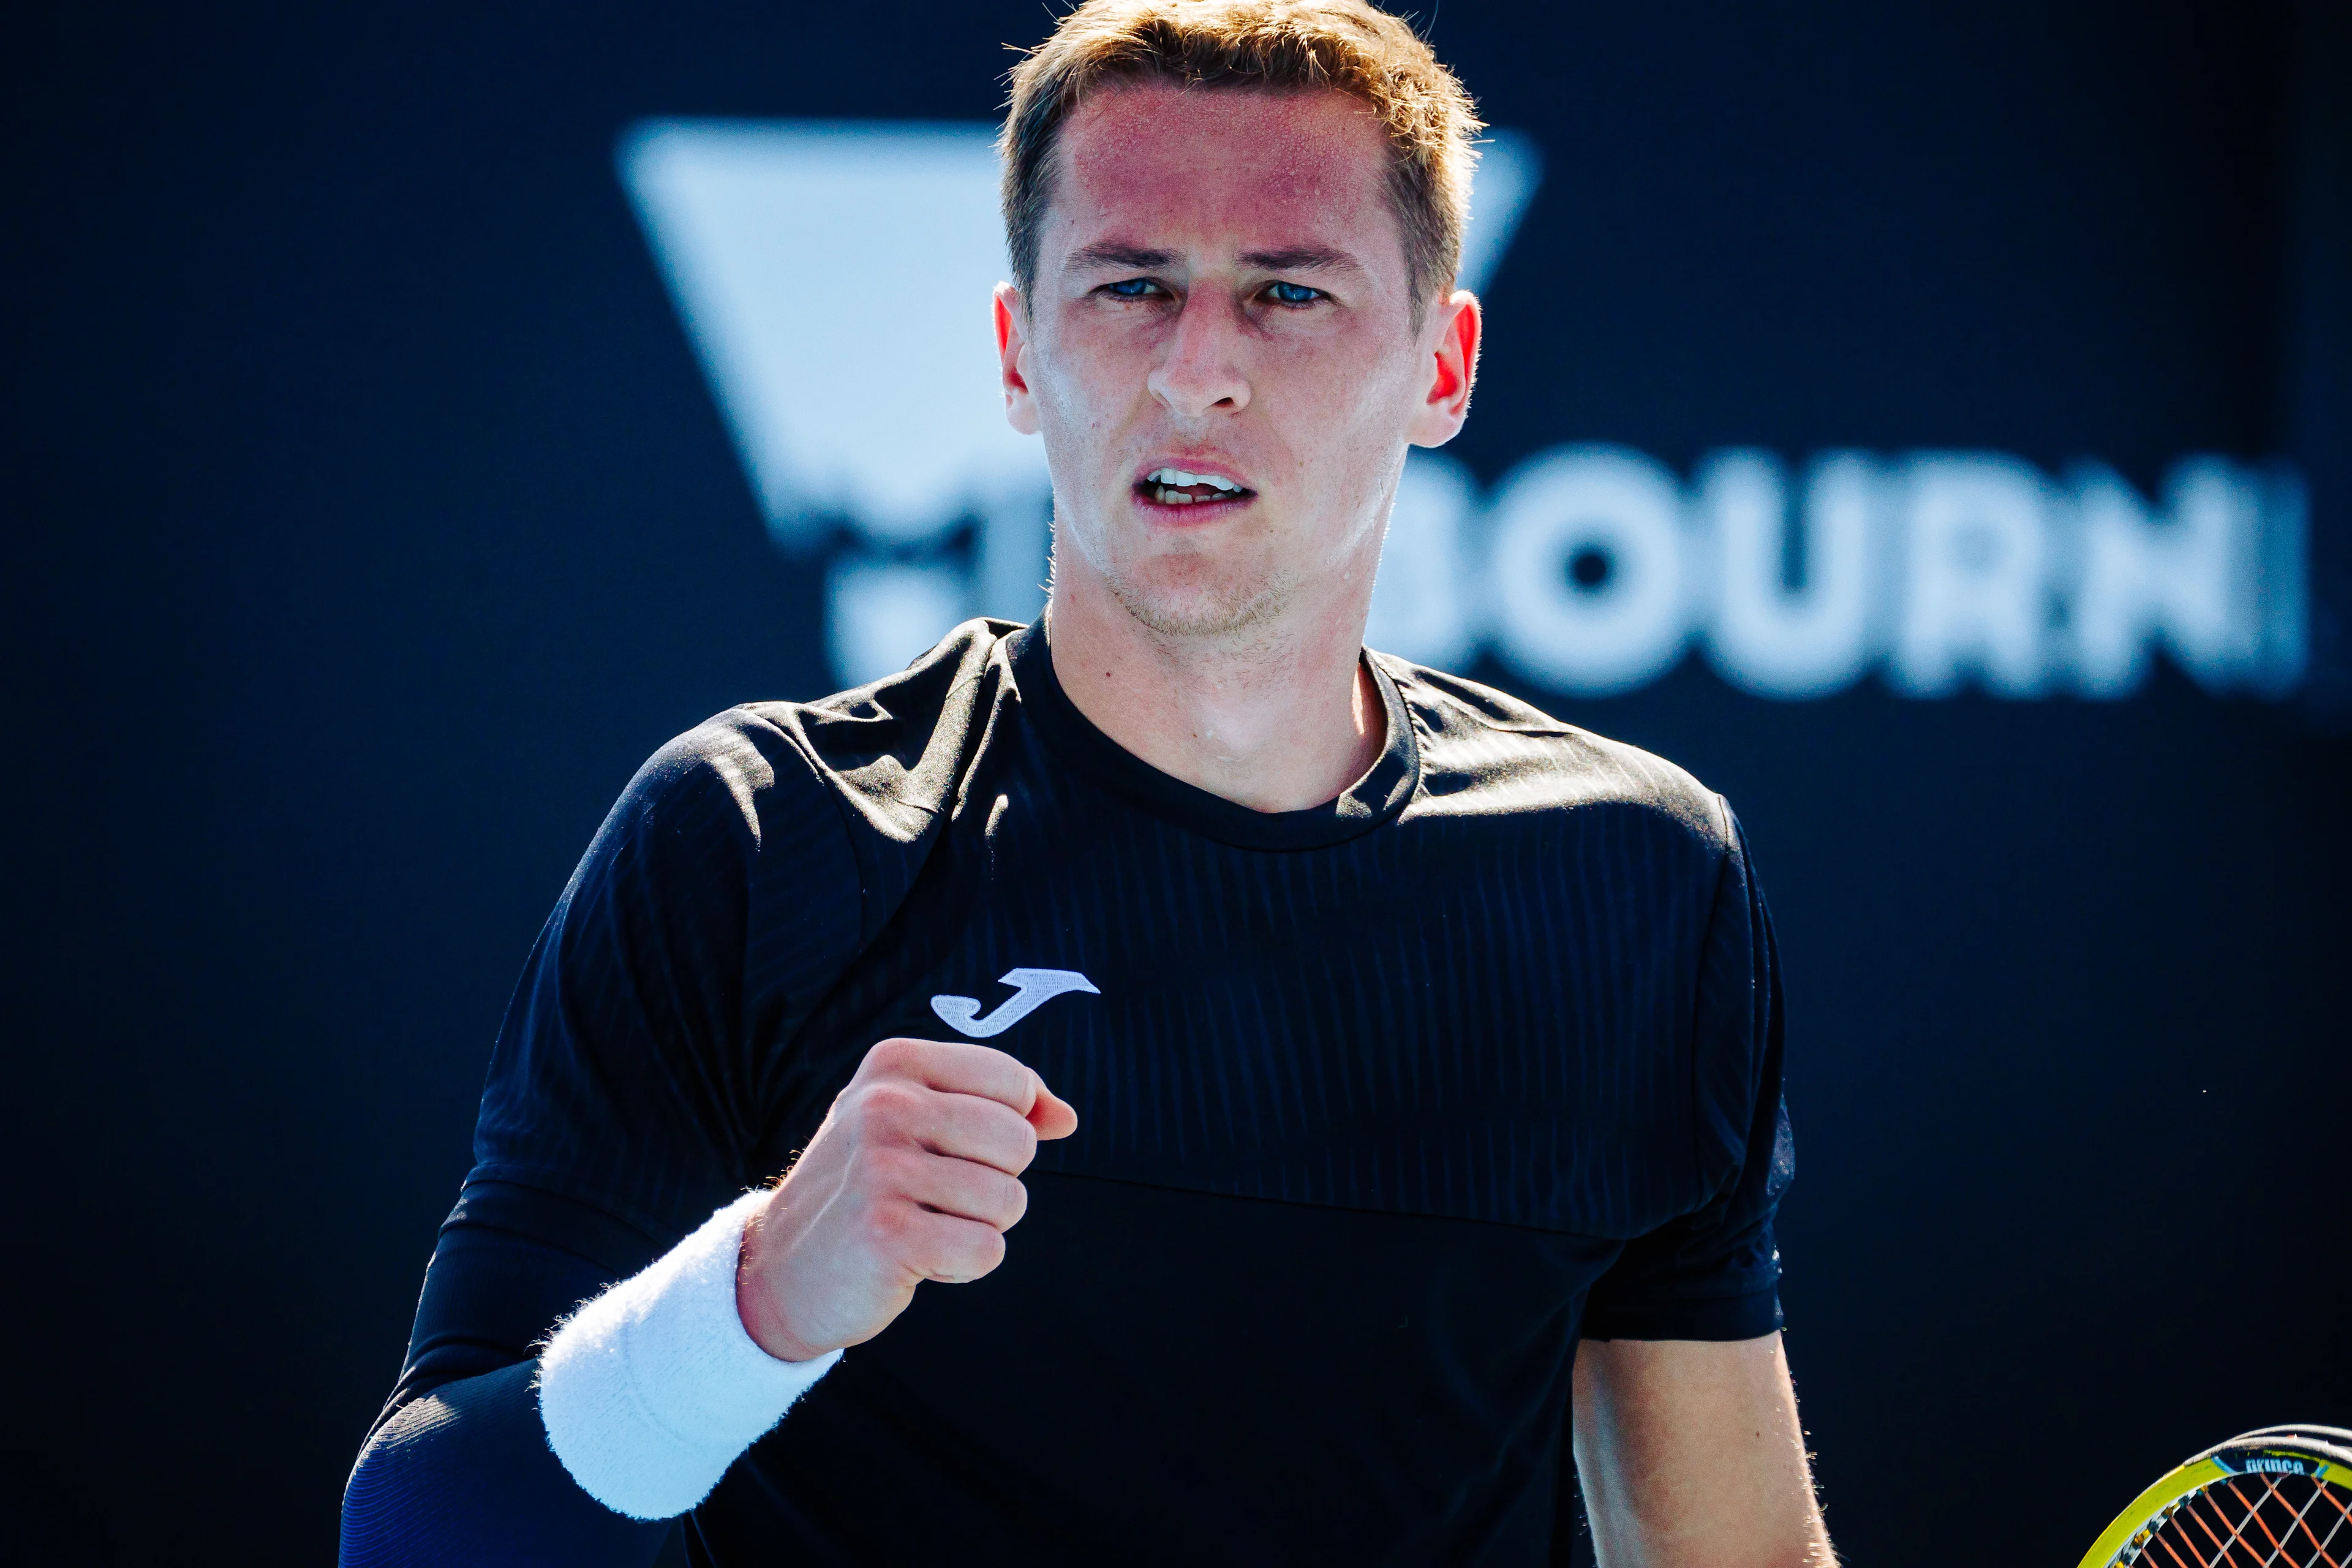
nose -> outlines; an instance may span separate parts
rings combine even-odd
[[[1148,380],[1149,391],[1169,409],[1183,418],[1197,419],[1213,413],[1234,413],[1248,405],[1251,389],[1240,364],[1244,328],[1233,303],[1198,289],[1179,308],[1171,331]]]

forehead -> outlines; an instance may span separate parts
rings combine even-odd
[[[1060,130],[1047,241],[1048,253],[1096,242],[1110,230],[1142,243],[1178,240],[1234,250],[1308,240],[1348,245],[1369,265],[1378,265],[1400,232],[1386,195],[1390,144],[1377,114],[1368,104],[1339,90],[1276,92],[1248,89],[1202,89],[1149,80],[1107,87],[1085,99]],[[1389,247],[1370,247],[1374,234],[1392,239]]]

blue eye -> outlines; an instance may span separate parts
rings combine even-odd
[[[1124,299],[1140,299],[1148,297],[1157,287],[1151,280],[1145,279],[1128,279],[1110,283],[1105,286],[1107,291],[1114,297]]]
[[[1288,305],[1305,305],[1323,297],[1322,291],[1307,286],[1283,281],[1277,281],[1268,286],[1267,294],[1277,302]]]

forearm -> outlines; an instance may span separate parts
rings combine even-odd
[[[344,1562],[351,1563],[640,1563],[651,1561],[675,1516],[690,1509],[834,1358],[796,1369],[775,1363],[750,1342],[733,1310],[733,1278],[741,1210],[734,1205],[658,1258],[583,1205],[509,1184],[475,1185],[440,1239],[419,1306],[411,1355],[394,1405],[363,1450],[344,1497]],[[568,1308],[589,1301],[537,1350]]]
[[[672,1524],[627,1519],[590,1497],[568,1474],[549,1446],[533,1385],[538,1363],[524,1360],[499,1371],[448,1383],[407,1403],[374,1433],[350,1478],[344,1497],[340,1562],[347,1568],[420,1568],[425,1564],[577,1565],[581,1568],[641,1568],[655,1562]]]
[[[1815,1499],[1780,1334],[1748,1342],[1585,1341],[1575,1365],[1575,1454],[1601,1568],[1819,1568],[1835,1562]]]

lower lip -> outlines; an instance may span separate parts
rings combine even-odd
[[[1245,493],[1224,499],[1197,500],[1187,502],[1163,502],[1153,498],[1143,489],[1131,489],[1130,493],[1135,504],[1156,521],[1172,523],[1202,523],[1220,520],[1246,506],[1256,498],[1254,493]]]

